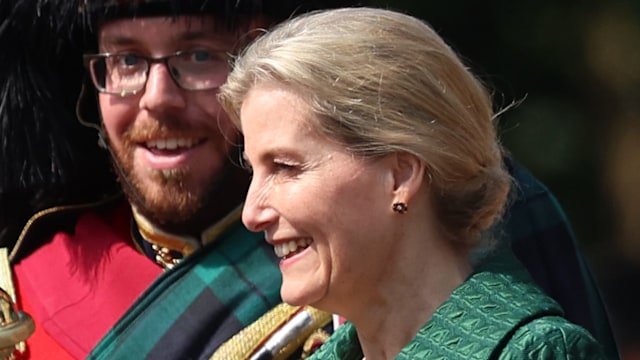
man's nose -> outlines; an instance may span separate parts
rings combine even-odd
[[[140,101],[140,107],[152,111],[161,111],[173,108],[180,108],[186,105],[184,90],[180,88],[171,75],[170,70],[165,64],[160,63],[150,64],[146,85]]]

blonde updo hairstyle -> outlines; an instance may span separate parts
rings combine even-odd
[[[478,245],[483,232],[489,228],[501,214],[509,191],[510,179],[502,161],[502,152],[495,132],[491,99],[485,88],[465,67],[457,56],[427,24],[411,16],[388,10],[368,8],[347,8],[306,14],[281,24],[257,40],[238,57],[225,85],[220,89],[219,100],[234,122],[240,127],[240,108],[249,90],[258,83],[274,81],[286,84],[302,94],[317,117],[315,126],[321,133],[343,144],[357,156],[376,157],[396,152],[412,153],[424,161],[427,171],[425,180],[430,188],[436,214],[446,234],[463,246],[471,249]]]

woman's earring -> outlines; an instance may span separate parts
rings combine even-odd
[[[397,202],[392,205],[392,207],[393,211],[399,213],[399,214],[403,214],[408,210],[408,206],[403,202]]]

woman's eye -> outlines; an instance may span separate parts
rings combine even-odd
[[[299,168],[298,164],[293,163],[284,161],[274,161],[274,168],[276,172],[282,172],[291,173],[298,172]]]

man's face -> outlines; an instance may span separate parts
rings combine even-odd
[[[238,141],[237,132],[224,113],[216,99],[216,89],[193,91],[181,89],[172,78],[168,68],[162,63],[152,63],[149,69],[146,87],[136,94],[127,96],[99,94],[99,104],[103,121],[110,145],[129,185],[123,183],[123,188],[142,213],[161,223],[178,223],[190,217],[201,208],[226,170],[229,153]],[[236,43],[238,36],[234,33],[226,32],[215,26],[213,18],[189,17],[168,18],[160,17],[114,20],[103,25],[98,32],[99,49],[100,53],[127,54],[156,58],[173,54],[179,51],[230,51]]]

